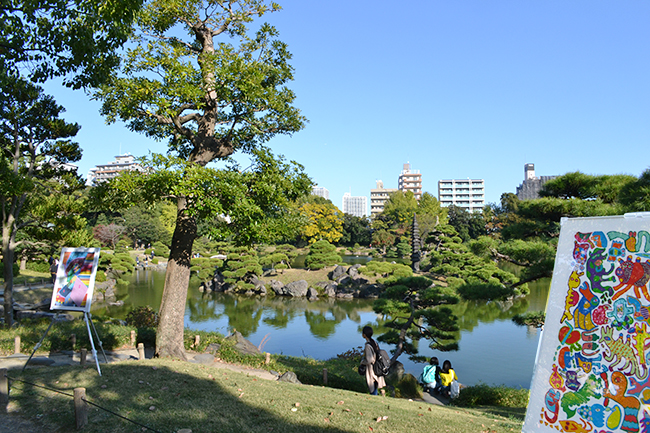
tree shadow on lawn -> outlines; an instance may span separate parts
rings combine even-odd
[[[527,408],[525,407],[512,408],[506,407],[494,407],[491,406],[487,407],[482,407],[474,408],[487,414],[491,414],[496,415],[507,418],[515,419],[519,421],[523,422],[525,418]]]
[[[345,426],[345,417],[353,418],[356,413],[342,411],[342,406],[337,405],[337,395],[325,402],[318,398],[314,388],[264,380],[251,376],[179,361],[163,364],[158,360],[139,362],[124,362],[102,366],[102,377],[92,368],[66,367],[30,368],[21,375],[18,371],[10,371],[11,377],[72,394],[75,387],[84,387],[89,401],[160,432],[176,432],[181,429],[190,429],[194,432],[226,432],[241,433],[253,431],[262,432],[350,432],[336,426],[333,414],[336,413],[338,423]],[[37,419],[48,431],[73,431],[75,427],[73,398],[24,383],[13,381],[10,399],[25,419]],[[86,432],[137,432],[143,428],[90,405]]]

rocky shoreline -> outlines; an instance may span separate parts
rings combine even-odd
[[[338,265],[328,276],[329,280],[317,282],[314,287],[310,287],[309,283],[303,279],[284,284],[279,281],[272,279],[267,283],[254,276],[247,281],[254,285],[253,289],[247,290],[244,294],[248,296],[266,296],[272,293],[277,296],[304,298],[315,300],[322,296],[333,298],[345,299],[358,298],[373,299],[379,296],[381,289],[379,285],[371,283],[359,273],[360,263],[349,267]],[[214,278],[201,284],[199,291],[207,293],[235,293],[237,290],[235,286],[225,282],[224,276],[217,272]]]

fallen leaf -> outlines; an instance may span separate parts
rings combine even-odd
[[[428,408],[428,411],[432,411],[432,409],[430,408]]]
[[[388,416],[384,416],[383,415],[382,420],[384,420],[384,421],[388,419]]]
[[[375,430],[371,427],[368,428],[372,431],[373,431]]]
[[[300,404],[298,401],[296,404],[295,402],[295,407],[299,407],[300,405]]]
[[[350,409],[346,408],[347,409],[343,409],[345,410],[343,411],[350,412]]]
[[[329,418],[324,418],[325,423],[326,422],[330,422]]]
[[[361,412],[359,412],[359,415],[363,416],[363,413]]]
[[[292,410],[290,411],[296,412],[298,409],[296,407],[294,407],[290,409]]]
[[[238,391],[240,392],[244,391],[240,388],[238,388]]]
[[[155,406],[150,406],[149,409],[150,411],[154,411],[156,409]]]
[[[338,401],[337,404],[340,405],[344,404],[344,401]]]
[[[329,416],[331,416],[335,413],[333,411],[329,413]]]
[[[240,398],[244,395],[243,391],[239,396],[238,398]]]
[[[423,414],[418,414],[418,416],[423,416]]]

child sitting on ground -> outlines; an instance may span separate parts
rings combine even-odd
[[[447,397],[450,397],[451,387],[453,381],[458,379],[455,372],[452,368],[450,360],[444,360],[442,368],[439,374],[440,378],[440,385],[437,389],[441,394]]]
[[[422,373],[419,378],[419,382],[423,383],[424,391],[427,392],[429,388],[432,390],[437,389],[440,385],[440,379],[439,374],[440,370],[438,358],[433,356],[429,361],[429,365],[425,366]]]

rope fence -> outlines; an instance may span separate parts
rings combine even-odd
[[[163,433],[138,422],[125,417],[117,413],[86,399],[85,392],[86,388],[74,388],[74,395],[60,390],[30,382],[20,379],[11,377],[7,375],[7,369],[0,369],[0,405],[6,406],[9,401],[9,381],[15,382],[19,382],[66,396],[74,398],[75,416],[77,429],[81,429],[88,423],[87,416],[87,405],[91,405],[110,414],[139,426],[150,431],[157,433]]]

